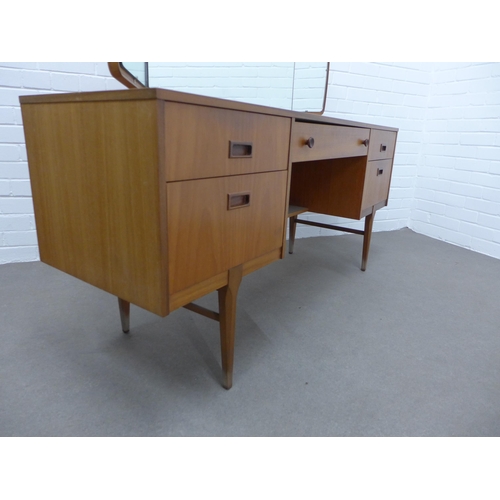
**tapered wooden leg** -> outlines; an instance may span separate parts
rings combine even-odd
[[[289,254],[293,254],[294,244],[296,232],[297,220],[297,216],[293,216],[289,217],[290,222],[289,225]]]
[[[236,315],[236,306],[238,290],[242,279],[242,267],[241,265],[229,270],[228,285],[218,290],[221,349],[221,353],[223,376],[223,386],[227,389],[232,388],[235,337]]]
[[[373,223],[375,215],[375,210],[373,213],[366,216],[365,221],[364,235],[363,242],[363,250],[361,268],[362,271],[365,271],[366,269],[370,246]]]
[[[127,333],[129,332],[130,316],[130,302],[124,300],[120,298],[118,298],[118,300],[120,315],[121,322],[123,333]]]

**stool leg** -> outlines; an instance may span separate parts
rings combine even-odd
[[[297,216],[292,216],[288,219],[290,219],[289,228],[289,254],[293,254],[296,230],[297,222]]]
[[[361,268],[362,271],[365,271],[366,269],[370,246],[373,223],[375,214],[375,210],[374,212],[366,216],[365,221],[364,235],[363,242],[363,250]]]

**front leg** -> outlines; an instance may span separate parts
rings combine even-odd
[[[228,284],[224,287],[218,290],[220,331],[222,368],[224,380],[222,385],[227,389],[232,388],[233,376],[234,350],[235,338],[236,314],[236,305],[238,292],[242,277],[242,265],[229,269],[228,274]]]
[[[296,232],[297,220],[297,215],[295,215],[289,217],[289,254],[293,254],[294,245]]]
[[[367,270],[366,269],[370,246],[373,224],[375,216],[375,209],[371,214],[367,215],[365,219],[364,235],[363,242],[363,248],[361,270],[363,271]]]
[[[124,300],[120,298],[118,298],[118,300],[120,315],[121,322],[123,333],[128,333],[129,331],[130,317],[130,302]]]

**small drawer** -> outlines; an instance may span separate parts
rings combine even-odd
[[[291,118],[179,103],[167,102],[165,106],[165,160],[167,182],[174,181],[227,176],[269,171],[286,170],[288,166],[288,150]]]
[[[387,200],[388,199],[392,170],[392,159],[387,160],[369,161],[367,164],[362,203],[362,210]]]
[[[342,126],[317,124],[301,122],[295,122],[293,126],[291,148],[291,154],[292,162],[297,162],[347,157],[366,156],[368,151],[368,144],[370,133],[370,129]]]
[[[396,139],[396,132],[387,131],[372,129],[370,139],[368,155],[368,160],[377,160],[393,158],[395,149]]]
[[[286,197],[287,189],[287,171],[274,172],[167,183],[169,293],[173,294],[217,275],[233,267],[252,260],[282,247],[284,234]]]

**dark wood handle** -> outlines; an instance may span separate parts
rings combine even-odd
[[[246,207],[250,205],[250,192],[245,192],[243,193],[236,193],[228,194],[228,198],[227,209],[229,210]]]
[[[309,148],[313,148],[315,143],[315,141],[313,137],[309,137],[305,142],[305,146],[306,144]]]
[[[382,168],[378,168],[377,171],[377,176],[382,175],[384,171],[384,169]]]
[[[387,150],[387,146],[385,144],[381,144],[380,147],[380,152],[385,152]]]
[[[239,142],[229,141],[229,158],[251,158],[253,153],[253,142]]]
[[[362,141],[361,140],[361,144],[365,146],[366,147],[368,147],[369,143],[369,141],[370,140],[366,139]]]

